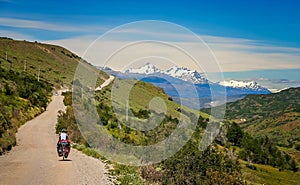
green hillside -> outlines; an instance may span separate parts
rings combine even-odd
[[[134,83],[134,85],[130,91],[128,106],[133,113],[135,118],[129,117],[128,120],[134,121],[138,118],[147,120],[154,113],[149,111],[149,104],[153,98],[160,98],[165,102],[167,109],[167,114],[159,125],[153,129],[148,131],[139,131],[129,127],[124,124],[125,120],[117,118],[112,107],[112,102],[117,100],[112,96],[113,89],[112,85],[106,87],[96,94],[96,103],[98,114],[101,120],[99,123],[99,130],[101,125],[115,138],[124,143],[135,145],[151,145],[166,139],[174,130],[178,125],[181,112],[185,120],[191,117],[191,119],[196,118],[197,123],[197,127],[192,137],[182,149],[170,158],[160,163],[141,167],[135,167],[117,164],[113,163],[115,169],[111,171],[112,175],[116,176],[120,184],[214,184],[217,182],[224,184],[243,184],[238,163],[236,159],[230,159],[225,150],[214,144],[205,151],[199,151],[199,146],[203,130],[208,122],[208,115],[185,107],[181,107],[165,94],[162,89],[141,81],[131,80],[123,80],[115,79],[114,83],[118,83],[117,88],[122,94],[121,86]],[[77,143],[76,148],[84,152],[97,158],[101,158],[101,156],[92,150],[81,135],[73,114],[72,99],[72,92],[64,93],[65,97],[64,102],[67,107],[66,113],[61,112],[58,121],[56,128],[58,133],[61,128],[67,128],[72,140]],[[134,154],[128,152],[128,157],[135,158]],[[74,93],[81,93],[75,90],[78,88],[73,88]],[[101,144],[105,144],[106,140],[101,140]],[[200,115],[198,121],[196,115]],[[118,105],[123,103],[117,101]]]
[[[115,79],[114,84],[116,89],[114,96],[114,88],[111,84],[95,94],[97,112],[101,119],[98,124],[100,129],[104,129],[115,138],[121,142],[133,145],[151,145],[166,139],[178,125],[181,114],[183,120],[196,119],[197,126],[193,135],[183,148],[170,158],[157,164],[140,167],[113,164],[114,168],[111,172],[121,184],[245,184],[245,182],[272,184],[291,184],[300,182],[298,168],[294,159],[300,163],[299,122],[300,117],[299,94],[300,88],[292,88],[276,94],[266,95],[249,95],[245,99],[227,104],[226,120],[222,124],[221,132],[214,143],[203,152],[198,149],[204,130],[209,120],[208,109],[201,112],[177,105],[162,89],[141,81]],[[74,77],[74,73],[80,58],[62,47],[34,42],[16,41],[5,38],[0,38],[0,57],[1,73],[0,88],[0,114],[0,153],[9,149],[16,144],[15,133],[18,127],[30,119],[44,111],[51,95],[52,87],[70,86]],[[66,112],[60,112],[56,128],[57,132],[64,128],[68,129],[71,140],[75,143],[75,147],[87,154],[99,158],[103,158],[88,145],[82,135],[74,118],[72,103],[72,92],[66,92],[64,102],[67,107]],[[160,124],[148,131],[141,131],[131,128],[125,124],[127,118],[131,122],[152,123],[147,121],[151,116],[155,118],[161,116],[159,112],[151,112],[149,108],[150,103],[163,105],[153,100],[165,102],[167,112]],[[127,105],[133,114],[117,117],[113,109],[112,102],[119,108]],[[128,104],[117,99],[115,95],[123,95],[122,87],[134,84],[130,90]],[[80,93],[91,90],[79,84],[81,79],[77,79],[74,88],[74,93]],[[108,78],[107,74],[99,72],[98,85]],[[88,108],[91,104],[90,98],[79,98]],[[98,69],[91,67],[91,70],[98,71]],[[131,153],[132,158],[137,157]],[[37,77],[39,72],[39,81]]]
[[[33,118],[46,110],[46,107],[50,100],[51,94],[54,88],[66,87],[70,87],[74,77],[75,70],[81,58],[73,53],[59,46],[44,44],[36,42],[20,41],[13,40],[9,38],[0,38],[0,155],[4,152],[11,149],[16,143],[15,132],[16,134],[18,128],[27,121]],[[91,69],[100,73],[98,80],[98,84],[102,83],[108,76],[107,74],[95,68],[91,67]]]
[[[253,183],[266,184],[296,184],[300,182],[299,174],[300,154],[300,95],[300,88],[290,88],[277,93],[265,95],[247,95],[244,99],[226,104],[225,125],[228,128],[223,128],[226,132],[227,138],[221,142],[222,145],[233,149],[240,160],[243,174],[246,181]],[[205,112],[209,112],[209,109],[201,109]]]
[[[248,163],[244,161],[240,161],[244,178],[251,184],[259,185],[263,184],[268,185],[298,185],[300,182],[300,172],[293,172],[286,170],[280,170],[271,166],[268,165],[256,164],[249,165]]]
[[[226,113],[225,117],[228,119],[233,120],[239,123],[242,128],[247,132],[254,136],[267,136],[279,145],[287,147],[297,147],[300,141],[300,88],[289,88],[291,89],[284,90],[278,93],[266,95],[249,95],[243,99],[238,101],[227,104]]]
[[[7,70],[0,67],[0,155],[4,152],[11,149],[16,143],[15,133],[16,133],[18,128],[27,121],[33,118],[44,111],[45,111],[51,94],[52,88],[51,84],[47,82],[42,80],[38,81],[36,77],[24,72],[20,73],[12,71]]]
[[[151,116],[155,119],[161,115],[161,111],[151,112],[148,105],[152,103],[160,108],[160,101],[164,101],[167,112],[162,118],[161,123],[148,131],[141,131],[131,128],[125,124],[126,119],[117,119],[112,107],[112,102],[117,102],[117,106],[121,106],[123,102],[118,102],[112,94],[112,85],[108,86],[96,93],[96,102],[97,110],[101,120],[100,124],[114,137],[120,141],[134,145],[152,145],[169,137],[177,126],[181,118],[187,123],[192,121],[197,123],[197,127],[190,141],[174,156],[158,164],[141,167],[136,167],[114,164],[114,169],[110,172],[117,177],[120,184],[183,184],[193,184],[202,182],[210,184],[220,181],[226,184],[242,184],[241,175],[238,165],[237,160],[231,160],[224,150],[220,150],[215,143],[202,153],[198,148],[203,129],[207,124],[209,115],[179,105],[172,100],[163,90],[148,83],[134,80],[116,80],[119,85],[134,84],[129,95],[129,107],[133,114],[128,119],[132,122],[138,121],[143,124]],[[15,134],[19,126],[44,111],[46,106],[50,99],[52,87],[70,86],[73,81],[74,72],[80,58],[62,47],[35,42],[17,41],[5,38],[0,38],[0,63],[1,67],[0,116],[1,121],[0,130],[0,155],[3,151],[10,150],[16,143]],[[56,129],[67,128],[71,139],[76,143],[75,147],[89,155],[99,158],[101,156],[91,149],[82,136],[74,117],[72,103],[72,92],[67,92],[64,102],[67,106],[67,112],[59,112],[58,123]],[[79,79],[75,79],[74,93],[81,93],[91,88],[82,87]],[[98,85],[109,76],[104,73],[100,72]],[[86,98],[81,100],[84,105],[90,106],[90,99]],[[182,138],[178,137],[174,143],[179,143]],[[122,95],[122,90],[118,89],[116,93]],[[98,69],[92,67],[88,68],[97,72]],[[137,158],[133,152],[130,157]],[[185,131],[190,132],[190,128]]]
[[[290,148],[292,147],[296,148],[300,148],[299,144],[300,140],[299,136],[300,134],[300,88],[290,88],[277,93],[265,95],[248,95],[243,99],[239,100],[235,102],[227,103],[226,108],[225,119],[233,121],[239,124],[245,131],[253,136],[258,137],[264,137],[266,136],[279,145]],[[202,109],[203,112],[209,113],[210,109]]]
[[[0,38],[0,64],[2,68],[19,72],[25,71],[35,76],[39,75],[40,79],[42,79],[53,84],[60,86],[64,85],[69,86],[73,80],[75,71],[79,61],[82,59],[80,57],[64,48],[59,46],[47,44],[36,42],[20,41],[14,40],[7,38]],[[108,78],[107,74],[99,71],[100,73],[99,83],[101,83],[104,79]],[[94,71],[98,71],[96,67]]]
[[[296,162],[291,156],[294,156],[294,151],[287,151],[286,148],[280,148],[272,141],[266,137],[256,138],[246,133],[240,128],[240,124],[232,124],[228,121],[225,121],[221,131],[215,142],[203,152],[198,149],[203,130],[207,126],[208,115],[199,111],[200,116],[196,130],[192,137],[184,147],[172,157],[160,163],[141,167],[133,167],[122,165],[114,164],[114,169],[111,173],[116,176],[121,184],[127,184],[129,183],[138,184],[213,184],[217,183],[226,184],[232,184],[259,183],[271,184],[278,181],[282,184],[289,184],[300,181],[298,169]],[[96,94],[96,103],[98,114],[101,120],[100,124],[115,138],[124,143],[136,145],[149,145],[154,144],[168,137],[178,125],[178,121],[180,113],[184,115],[197,114],[197,111],[189,109],[185,107],[180,107],[160,89],[148,83],[134,80],[121,80],[115,81],[118,91],[122,95],[122,87],[134,83],[130,92],[128,105],[136,118],[147,119],[154,113],[150,113],[148,105],[154,97],[159,97],[165,102],[168,110],[165,118],[159,126],[149,131],[139,131],[126,126],[124,123],[125,117],[120,119],[116,117],[112,104],[115,100],[118,106],[124,106],[124,102],[119,101],[112,95],[113,89],[112,85],[107,86]],[[94,157],[100,158],[101,156],[91,149],[87,147],[88,145],[80,133],[73,114],[71,92],[65,94],[65,103],[68,107],[66,113],[62,113],[59,117],[59,122],[57,126],[57,131],[64,127],[68,128],[73,140],[78,143],[77,148]],[[129,117],[128,120],[134,121],[136,120]],[[272,175],[276,175],[276,178],[271,178]],[[278,173],[281,169],[284,173]]]

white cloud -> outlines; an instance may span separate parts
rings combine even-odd
[[[300,63],[299,48],[279,47],[261,44],[257,45],[255,41],[245,40],[245,41],[233,38],[213,37],[213,40],[209,40],[205,35],[203,37],[217,58],[222,71],[239,71],[263,69],[283,69],[300,68]],[[126,54],[120,55],[124,58],[118,60],[114,63],[109,64],[115,69],[119,71],[126,62],[131,61],[135,58],[146,56],[163,55],[170,58],[175,58],[177,64],[192,68],[196,68],[192,64],[186,61],[187,60],[183,55],[177,54],[174,49],[172,55],[170,55],[171,51],[169,47],[163,47],[158,44],[149,45],[140,46],[140,48],[133,45],[127,49]],[[109,55],[103,55],[103,53],[113,54],[118,49],[125,46],[128,43],[124,41],[109,40],[97,42],[91,47],[89,49],[87,53],[84,57],[89,61],[96,65],[102,65]],[[89,46],[97,37],[95,36],[89,36],[91,37],[86,37],[52,41],[49,42],[64,46],[82,56]],[[195,47],[193,42],[174,42],[170,44],[178,45],[187,49],[191,53],[205,59],[200,62],[206,72],[214,71],[214,67],[210,68],[212,58],[209,55],[208,50],[203,47],[202,49]]]
[[[0,26],[37,29],[61,32],[80,32],[87,36],[58,40],[49,40],[45,42],[61,45],[82,56],[95,65],[103,65],[106,59],[116,52],[119,49],[130,44],[122,54],[122,58],[110,64],[114,69],[119,70],[123,68],[125,64],[147,56],[155,57],[168,58],[175,64],[206,72],[219,71],[214,55],[218,60],[221,71],[239,71],[263,69],[283,69],[300,68],[300,48],[284,47],[275,46],[262,41],[237,38],[219,37],[207,35],[196,35],[190,31],[178,25],[173,24],[142,21],[137,24],[134,23],[119,27],[109,32],[95,42],[99,36],[91,34],[108,30],[102,26],[92,25],[73,25],[53,23],[33,20],[0,17]],[[35,40],[35,37],[19,32],[0,30],[0,35],[23,40]],[[181,54],[185,51],[200,62],[201,68]],[[150,44],[132,43],[136,41],[144,40],[163,41]],[[172,64],[162,64],[161,67],[168,67]],[[93,47],[89,46],[94,42]],[[163,42],[170,43],[164,45]],[[116,54],[114,59],[118,58]],[[177,50],[173,49],[178,46]]]
[[[116,28],[99,39],[97,35],[93,35],[53,41],[46,41],[64,46],[82,56],[95,65],[104,65],[105,62],[112,54],[111,63],[108,65],[116,70],[121,70],[130,62],[137,62],[139,58],[145,59],[145,56],[149,56],[151,61],[155,58],[169,58],[160,64],[163,68],[172,65],[169,61],[173,61],[173,64],[184,66],[206,72],[222,71],[226,72],[231,71],[242,71],[264,69],[285,69],[300,68],[300,48],[284,47],[280,47],[272,45],[264,41],[253,40],[237,38],[219,37],[207,35],[196,35],[190,31],[181,27],[173,29],[172,25],[168,27],[160,27],[154,24],[147,24],[143,22],[136,27],[129,24],[121,29]],[[187,57],[182,54],[186,52],[196,59],[200,63],[200,67]],[[135,41],[147,40],[158,41],[150,43],[148,42],[140,43]],[[122,48],[124,48],[116,54],[115,52]],[[218,65],[217,63],[214,57],[218,58]]]
[[[93,26],[80,25],[76,25],[70,26],[71,25],[62,24],[50,23],[41,21],[24,19],[8,18],[0,17],[0,26],[12,27],[19,28],[27,28],[45,30],[63,32],[85,32],[87,33],[101,31],[107,30],[104,27],[95,25]]]
[[[284,47],[273,46],[269,44],[266,44],[261,41],[250,40],[242,39],[229,38],[215,37],[210,37],[205,39],[208,44],[214,52],[217,57],[222,65],[223,71],[240,71],[247,70],[270,69],[287,69],[300,68],[300,48]]]
[[[86,51],[89,46],[98,36],[92,35],[86,35],[88,36],[76,37],[66,39],[58,40],[47,40],[41,41],[46,43],[60,45],[70,50],[80,56],[83,56],[85,51]]]
[[[2,36],[12,38],[18,40],[26,40],[33,41],[36,39],[33,36],[29,35],[16,32],[3,30],[0,30],[0,36]]]

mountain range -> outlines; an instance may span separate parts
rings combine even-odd
[[[215,83],[210,81],[203,76],[205,75],[200,73],[196,70],[191,70],[187,68],[174,66],[166,70],[161,70],[151,63],[147,63],[147,64],[139,68],[132,68],[125,71],[121,72],[114,71],[109,68],[104,68],[104,72],[105,71],[120,78],[128,78],[137,79],[154,84],[156,86],[163,88],[166,93],[172,97],[175,101],[191,108],[197,108],[208,107],[222,104],[244,98],[248,94],[268,94],[272,93],[268,89],[261,86],[254,81],[249,82],[243,81],[234,81],[234,80],[219,82]],[[212,97],[212,89],[213,91],[214,97]],[[226,93],[225,99],[224,96],[225,91]]]
[[[229,81],[225,81],[219,82],[219,84],[227,87],[237,88],[246,89],[250,89],[258,91],[260,91],[265,92],[270,90],[258,84],[257,82],[253,81],[241,81],[231,80]]]
[[[161,70],[157,68],[157,67],[150,63],[147,63],[147,64],[137,69],[133,69],[133,68],[130,69],[125,71],[125,74],[138,74],[149,75],[158,74],[170,76],[176,78],[195,84],[205,84],[210,82],[199,73],[195,70],[193,71],[187,68],[182,67],[178,67],[174,66],[166,70]]]

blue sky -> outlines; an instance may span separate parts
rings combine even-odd
[[[6,18],[11,18],[35,20],[57,24],[65,24],[74,26],[87,25],[95,25],[102,26],[105,30],[126,23],[133,21],[149,19],[162,20],[173,22],[184,26],[199,34],[206,34],[219,36],[245,38],[259,40],[264,40],[278,45],[293,46],[300,47],[300,39],[299,35],[300,31],[300,2],[296,0],[294,1],[264,1],[260,0],[244,1],[234,1],[230,0],[224,1],[183,1],[179,2],[173,1],[123,1],[119,0],[105,1],[37,1],[15,0],[0,0],[1,11],[0,16]],[[24,30],[15,29],[28,34],[30,32],[34,33],[34,38],[39,39],[53,39],[69,37],[79,34],[84,34],[84,31],[75,31],[71,33],[50,34],[45,31],[40,32],[28,29]],[[1,29],[5,30],[11,29],[2,25]]]
[[[91,42],[100,35],[117,26],[135,21],[148,20],[157,20],[168,21],[185,27],[203,38],[215,53],[220,63],[221,68],[226,72],[272,69],[279,69],[284,68],[284,74],[289,69],[300,69],[300,2],[296,0],[275,0],[271,1],[263,0],[242,0],[237,1],[229,0],[223,1],[219,0],[201,1],[160,1],[156,0],[148,1],[124,1],[120,0],[102,1],[56,1],[0,0],[0,35],[22,40],[34,40],[59,44],[66,47],[80,55],[82,55]],[[98,56],[95,55],[87,58],[92,60]]]

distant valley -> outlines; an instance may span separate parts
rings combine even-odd
[[[233,80],[214,83],[205,78],[204,75],[195,70],[191,70],[186,68],[174,66],[166,70],[161,70],[152,64],[148,62],[146,65],[141,67],[137,69],[130,69],[123,72],[114,71],[109,68],[104,68],[103,70],[110,74],[111,74],[120,78],[129,79],[138,79],[147,82],[151,83],[156,86],[160,87],[178,103],[182,103],[184,105],[195,109],[214,106],[238,100],[244,97],[249,94],[269,94],[272,92],[266,88],[261,86],[254,81],[247,82],[243,81],[235,81]],[[212,90],[214,94],[214,97],[212,97]]]

